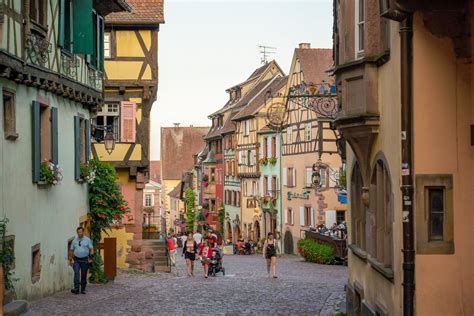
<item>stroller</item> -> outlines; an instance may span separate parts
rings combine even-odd
[[[221,251],[220,249],[216,247],[212,251],[213,255],[210,259],[209,273],[210,275],[215,277],[217,273],[221,272],[225,277],[225,268],[223,267],[223,263]]]

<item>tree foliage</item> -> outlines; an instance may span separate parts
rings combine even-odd
[[[195,214],[194,209],[195,198],[194,193],[191,187],[187,187],[185,190],[185,195],[186,213],[187,227],[188,233],[193,233],[194,231]]]
[[[90,162],[90,167],[95,173],[95,178],[93,182],[89,184],[89,199],[90,209],[88,214],[90,221],[90,225],[91,239],[94,245],[94,253],[92,263],[90,269],[90,278],[91,282],[98,282],[105,283],[106,279],[103,270],[103,265],[98,246],[101,239],[102,233],[108,234],[113,225],[121,222],[123,216],[128,216],[129,210],[127,204],[122,195],[119,187],[116,182],[117,173],[114,167],[110,164],[95,159]]]

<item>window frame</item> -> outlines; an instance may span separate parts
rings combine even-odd
[[[3,93],[2,98],[3,125],[3,130],[5,139],[10,140],[16,140],[19,136],[16,130],[16,96],[14,91],[9,89],[3,88],[2,93]],[[9,118],[10,123],[7,122],[7,117],[11,117]],[[8,102],[5,100],[8,99]],[[10,125],[12,126],[7,126]]]
[[[104,30],[104,34],[103,39],[104,43],[103,44],[103,54],[104,60],[109,60],[114,58],[114,51],[113,46],[114,32],[111,30]],[[108,47],[109,53],[109,55],[106,55],[106,38],[108,35],[108,43],[109,49]]]
[[[355,58],[358,59],[364,57],[365,45],[365,19],[366,7],[364,1],[366,0],[355,0],[355,9],[354,14],[355,28],[354,26],[355,39],[354,43],[355,47]],[[361,21],[361,12],[363,19]]]

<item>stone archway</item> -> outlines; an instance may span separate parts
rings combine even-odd
[[[287,254],[294,254],[294,248],[293,237],[291,231],[290,232],[289,230],[285,232],[284,239],[284,253]]]
[[[241,239],[242,234],[241,233],[240,227],[237,225],[235,225],[234,227],[233,234],[234,239],[233,237],[234,242],[236,242],[240,239]]]

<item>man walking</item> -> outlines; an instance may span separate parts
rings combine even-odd
[[[70,290],[74,294],[86,294],[85,290],[87,283],[87,273],[89,266],[89,260],[92,256],[93,252],[93,245],[91,240],[86,236],[84,236],[84,230],[82,227],[78,227],[76,231],[78,236],[72,241],[69,253],[69,261],[73,268],[74,272],[74,289]]]
[[[176,252],[177,252],[175,243],[172,236],[170,234],[167,239],[166,241],[170,259],[172,266],[175,266],[176,262]]]

